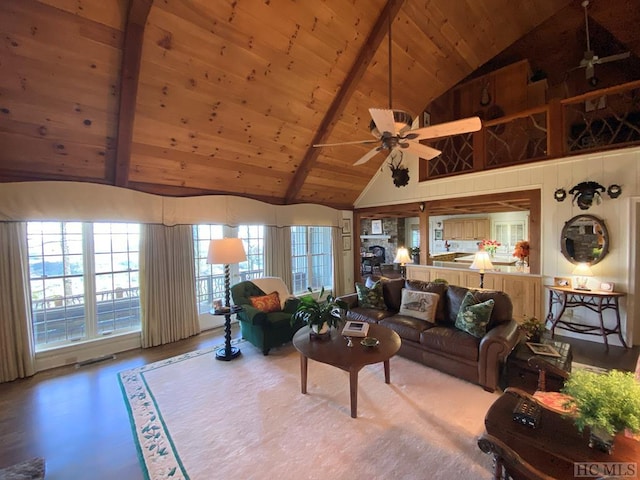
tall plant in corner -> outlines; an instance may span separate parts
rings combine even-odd
[[[323,286],[317,297],[314,297],[311,287],[308,287],[309,295],[301,297],[298,307],[291,319],[292,324],[300,320],[304,322],[316,333],[322,333],[330,327],[337,327],[341,318],[341,311],[349,309],[348,304],[341,300],[337,300],[333,295],[327,295],[326,299],[322,301],[325,291]]]

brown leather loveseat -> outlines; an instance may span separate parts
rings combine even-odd
[[[512,317],[512,303],[506,292],[468,288],[440,283],[378,277],[367,277],[367,286],[371,287],[377,280],[381,282],[385,308],[365,308],[359,305],[357,292],[339,298],[349,304],[348,319],[381,324],[397,332],[403,341],[398,354],[449,374],[480,385],[486,390],[492,392],[498,387],[502,366],[519,339],[517,324]],[[467,292],[471,292],[481,303],[493,298],[493,306],[484,336],[478,338],[456,327],[456,317]],[[435,293],[439,295],[433,323],[415,317],[400,314],[403,289]]]

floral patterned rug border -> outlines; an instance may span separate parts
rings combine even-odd
[[[217,346],[194,351],[139,367],[120,372],[118,377],[124,399],[127,409],[140,463],[146,480],[158,480],[162,479],[181,480],[189,480],[189,476],[183,465],[168,431],[154,397],[145,379],[144,373],[199,356],[213,354],[223,346]],[[233,344],[241,342],[236,339]]]

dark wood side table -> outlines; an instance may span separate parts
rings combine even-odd
[[[526,344],[523,342],[517,345],[507,359],[505,366],[505,373],[503,379],[503,388],[510,387],[515,387],[520,388],[532,394],[537,388],[539,376],[539,371],[528,363],[530,358],[536,356]],[[568,373],[571,373],[572,355],[571,344],[558,341],[547,338],[543,338],[540,342],[552,346],[560,353],[561,357],[542,356],[538,356],[555,367]],[[564,378],[547,372],[546,377],[547,390],[555,391],[559,391],[564,383]]]
[[[495,478],[503,478],[505,471],[517,479],[575,480],[580,472],[581,465],[605,462],[621,462],[621,467],[636,468],[640,457],[640,442],[621,433],[616,436],[612,455],[588,446],[589,434],[588,427],[580,434],[571,419],[543,407],[538,427],[534,429],[513,421],[513,411],[520,397],[516,392],[507,391],[494,402],[485,416],[485,432],[478,441],[480,449],[495,456]],[[620,477],[615,478],[635,478],[635,476]],[[587,478],[594,478],[599,475],[592,475]]]
[[[557,326],[574,332],[591,335],[602,335],[605,346],[608,352],[608,335],[617,334],[623,346],[629,349],[622,335],[618,298],[625,296],[625,293],[581,290],[566,287],[552,286],[545,286],[549,291],[549,309],[546,320],[551,322],[552,337]],[[584,307],[598,314],[599,318],[599,326],[594,326],[570,321],[562,318],[566,308],[574,308],[576,307]],[[615,314],[616,325],[612,328],[607,328],[604,324],[603,314],[604,310],[612,310]],[[559,309],[554,317],[553,310],[553,305],[559,305]]]

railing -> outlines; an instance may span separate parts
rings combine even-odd
[[[496,119],[483,122],[483,128],[478,132],[451,136],[432,141],[432,146],[442,151],[441,155],[429,160],[420,160],[420,181],[516,165],[594,151],[616,149],[640,144],[640,81],[636,81],[563,100],[554,100],[546,105]]]

